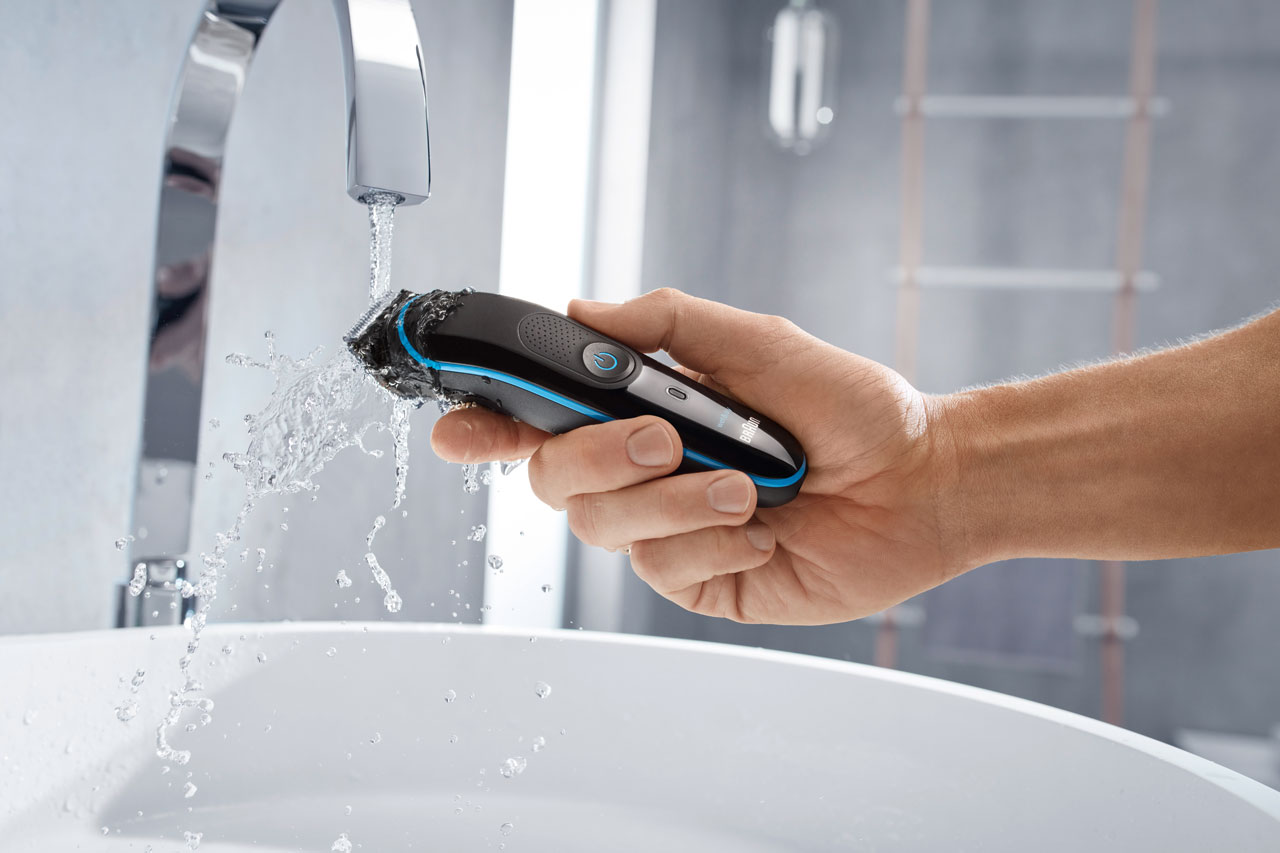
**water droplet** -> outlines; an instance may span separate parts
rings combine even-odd
[[[211,429],[216,429],[220,427],[221,423],[219,419],[215,417],[208,419],[208,424]]]
[[[109,826],[101,826],[101,835],[105,836],[109,835],[110,831]]]
[[[506,778],[511,778],[524,772],[527,766],[527,759],[521,756],[509,758],[502,763],[499,768],[500,774]]]
[[[184,798],[192,798],[198,790],[196,785],[189,781],[184,784],[183,791]]]
[[[233,647],[228,644],[223,646],[221,650],[222,654],[226,656],[230,656],[233,652]]]
[[[456,734],[452,734],[449,738],[449,743],[457,743],[460,737]]]
[[[504,822],[500,827],[500,831],[503,836],[510,836],[514,829],[514,825],[510,822]]]
[[[134,541],[135,537],[130,535],[125,537],[117,538],[114,542],[115,547],[117,550],[122,551],[127,547],[128,543]]]
[[[541,590],[543,593],[547,593],[551,592],[553,588],[550,583],[541,585]]]
[[[184,831],[184,839],[186,846],[189,850],[196,850],[200,845],[202,837],[202,833],[189,831]]]
[[[335,581],[339,588],[347,588],[352,585],[352,581],[346,573],[345,570],[340,570],[337,575]]]
[[[280,525],[280,529],[287,532],[289,529],[287,522],[282,522]]]
[[[385,516],[380,515],[375,518],[372,528],[366,537],[367,548],[371,549],[375,537],[378,531],[384,527],[386,522]]]
[[[451,703],[455,701],[457,697],[457,693],[451,689],[447,690],[444,696],[444,701],[447,703]]]
[[[497,555],[490,555],[487,559],[487,564],[489,568],[495,571],[500,571],[503,566],[503,559]]]
[[[376,745],[382,741],[382,737],[380,732],[375,732],[371,738],[369,742]]]
[[[128,722],[135,718],[138,712],[138,702],[130,700],[115,709],[116,718],[122,722]]]
[[[37,709],[29,709],[25,711],[22,719],[24,725],[30,726],[34,723],[39,713]]]
[[[330,647],[325,651],[326,656],[331,658],[335,656],[338,652],[335,647]]]
[[[470,532],[467,538],[469,541],[480,542],[484,541],[487,532],[487,528],[485,524],[480,524],[471,527]]]
[[[147,568],[146,564],[140,562],[135,565],[132,577],[128,586],[128,590],[131,596],[136,597],[143,592],[147,579]]]
[[[350,805],[346,805],[344,809],[345,815],[350,816],[353,812],[353,807]]]
[[[257,652],[256,658],[259,663],[265,663],[267,660],[267,656],[265,652]]]
[[[532,748],[534,752],[539,752],[546,746],[546,739],[542,736],[536,737],[532,743]]]
[[[540,698],[546,698],[551,694],[552,690],[551,686],[547,683],[542,681],[538,681],[535,687],[536,695]]]

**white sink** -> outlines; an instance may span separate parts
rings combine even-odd
[[[215,704],[212,723],[173,739],[194,753],[190,764],[165,773],[154,753],[154,736],[187,634],[180,629],[119,631],[0,639],[0,849],[11,852],[188,850],[183,832],[200,832],[200,851],[328,851],[343,832],[357,851],[670,851],[897,850],[924,851],[1280,851],[1280,793],[1166,745],[1057,710],[954,684],[815,658],[688,642],[567,632],[519,633],[453,626],[296,624],[211,626],[194,666]],[[146,671],[136,719],[120,723],[114,709],[131,696],[128,680],[138,668]],[[527,760],[525,771],[506,779],[499,770],[509,757]],[[197,792],[183,797],[188,772]]]

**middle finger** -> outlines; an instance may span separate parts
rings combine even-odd
[[[729,470],[695,473],[654,480],[614,491],[574,495],[568,499],[568,519],[571,530],[585,543],[615,549],[643,540],[657,539],[714,526],[734,526],[744,524],[751,518],[756,506],[756,490],[750,479],[742,472]]]

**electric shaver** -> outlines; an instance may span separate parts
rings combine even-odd
[[[652,358],[559,313],[522,300],[478,291],[436,291],[424,295],[401,291],[369,309],[344,340],[377,381],[397,395],[408,398],[440,398],[457,403],[472,402],[558,435],[584,425],[653,414],[673,424],[683,441],[683,459],[675,474],[726,468],[744,471],[756,485],[759,507],[779,506],[797,496],[807,471],[806,457],[798,441],[780,425],[738,402],[684,376]]]

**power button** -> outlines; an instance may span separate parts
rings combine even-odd
[[[583,364],[592,375],[605,381],[622,379],[630,373],[632,368],[632,357],[624,350],[609,343],[597,342],[588,345],[583,352]]]

